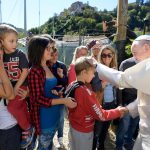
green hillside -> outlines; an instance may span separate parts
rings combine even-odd
[[[43,33],[47,33],[53,35],[59,36],[68,34],[73,35],[99,35],[103,33],[102,28],[102,21],[110,21],[117,18],[117,8],[115,8],[111,11],[107,11],[107,9],[102,10],[98,10],[96,7],[92,7],[87,3],[85,4],[79,1],[74,3],[67,9],[64,9],[59,15],[55,13],[54,17],[50,18],[49,19],[49,20],[39,27],[30,29],[30,31],[34,33],[34,34]],[[143,4],[139,2],[133,3],[128,5],[128,25],[130,29],[138,31],[142,31],[144,27],[144,18],[147,25],[148,26],[150,26],[150,1],[148,0],[147,1],[147,3]],[[150,27],[148,27],[148,31],[150,31]],[[112,31],[113,33],[113,28]]]

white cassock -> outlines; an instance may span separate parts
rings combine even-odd
[[[133,150],[150,150],[150,58],[149,58],[145,60],[132,67],[127,69],[123,72],[112,69],[105,66],[101,64],[97,64],[97,68],[96,68],[99,75],[100,79],[105,80],[120,88],[136,88],[138,91],[137,100],[131,103],[127,106],[132,117],[136,117],[138,114],[140,117],[139,127],[140,129],[139,134],[137,139],[136,140]]]

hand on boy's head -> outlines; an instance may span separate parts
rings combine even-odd
[[[97,62],[93,57],[89,56],[90,57],[85,57],[86,61],[93,66],[95,66],[96,68]]]

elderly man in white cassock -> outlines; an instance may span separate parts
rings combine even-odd
[[[139,134],[134,145],[133,150],[149,150],[150,148],[150,35],[141,35],[133,41],[131,48],[132,53],[134,58],[138,61],[137,65],[134,66],[128,69],[123,72],[112,69],[105,66],[99,63],[96,68],[99,75],[100,79],[105,80],[115,85],[120,88],[135,88],[138,90],[138,94],[137,98],[138,99],[126,106],[126,111],[130,113],[132,117],[136,117],[138,114],[140,118],[139,126],[140,130],[139,129]]]

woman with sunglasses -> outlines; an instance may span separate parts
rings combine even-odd
[[[105,150],[104,142],[105,142],[106,137],[111,121],[107,121],[103,122],[99,121],[96,121],[95,124],[94,138],[93,145],[93,150],[95,150],[97,146],[98,146],[97,150]],[[101,100],[99,101],[102,102],[103,109],[105,109],[107,110],[115,108],[116,100],[116,90],[113,86],[113,85],[105,81],[102,81],[102,86],[103,90],[102,91],[102,95],[103,95]],[[117,61],[116,52],[114,48],[110,45],[104,45],[101,49],[100,53],[99,51],[98,60],[99,62],[111,68],[113,68],[117,69]]]

